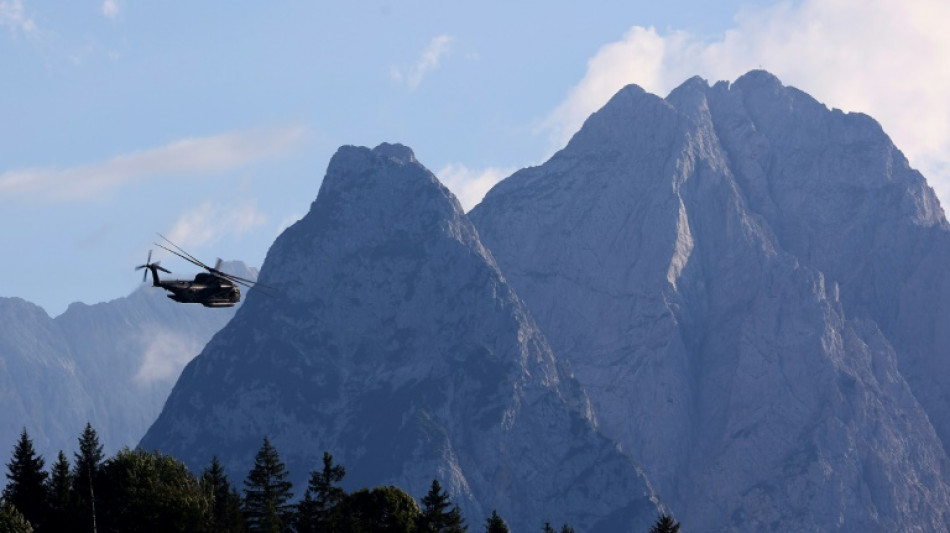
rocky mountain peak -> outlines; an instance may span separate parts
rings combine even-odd
[[[742,90],[753,92],[766,92],[776,94],[786,89],[779,78],[766,70],[756,69],[748,72],[737,78],[731,85]]]
[[[580,382],[589,388],[602,431],[637,453],[658,490],[686,520],[712,530],[886,529],[896,527],[946,531],[949,524],[944,512],[950,498],[943,438],[950,433],[948,405],[934,376],[948,376],[950,364],[931,354],[948,353],[950,325],[945,322],[949,284],[936,265],[949,263],[946,225],[932,192],[871,118],[830,109],[762,70],[712,87],[695,77],[662,98],[626,89],[590,118],[565,149],[540,166],[522,170],[497,185],[469,215],[509,281],[535,316],[556,353],[570,360]],[[896,480],[920,475],[933,481],[925,486]]]
[[[417,204],[409,206],[406,202],[418,201],[437,196],[446,199],[450,197],[447,190],[438,182],[437,178],[417,161],[411,149],[402,145],[384,143],[373,149],[353,146],[342,146],[331,159],[317,201],[337,201],[345,199],[342,206],[352,206],[358,209],[364,204],[387,205],[398,207],[421,207]],[[421,198],[415,197],[422,192]],[[339,199],[335,195],[344,196]]]
[[[409,147],[396,143],[382,143],[374,148],[373,153],[383,156],[404,164],[418,163],[413,152]]]
[[[628,146],[646,143],[652,147],[656,144],[651,135],[644,135],[642,129],[637,127],[638,121],[651,121],[658,125],[668,126],[669,122],[666,118],[675,111],[668,103],[658,96],[648,93],[638,85],[627,85],[611,98],[604,107],[592,114],[573,137],[564,151],[568,153],[578,150],[592,154],[596,153],[609,158],[626,151]],[[658,136],[662,138],[664,132],[659,132]]]
[[[261,282],[285,288],[289,299],[306,300],[318,294],[312,288],[325,282],[327,276],[344,274],[346,267],[337,258],[344,257],[349,261],[365,261],[367,265],[382,264],[389,260],[414,264],[433,254],[434,247],[455,246],[471,247],[486,261],[493,263],[455,197],[438,180],[435,175],[418,162],[409,148],[396,144],[382,144],[374,148],[342,146],[332,158],[317,198],[306,216],[291,227],[276,240],[268,256],[273,258],[262,269]]]
[[[277,446],[299,484],[327,449],[347,467],[347,482],[355,487],[396,484],[419,496],[436,476],[457,497],[473,524],[494,507],[522,531],[533,529],[539,516],[549,515],[552,522],[584,523],[588,531],[617,531],[620,523],[645,525],[656,512],[650,489],[632,461],[596,432],[588,400],[563,364],[557,360],[527,309],[508,285],[454,197],[404,146],[384,144],[376,148],[343,147],[334,155],[312,210],[275,240],[262,267],[260,279],[277,293],[274,298],[249,298],[233,320],[183,372],[162,413],[141,443],[174,454],[198,470],[216,453],[235,475],[246,469],[264,434]],[[592,469],[610,471],[605,478],[590,475]]]

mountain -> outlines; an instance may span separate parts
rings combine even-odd
[[[544,521],[573,523],[581,531],[644,531],[658,513],[651,488],[632,461],[597,431],[587,396],[552,352],[525,306],[512,291],[454,197],[404,146],[383,144],[373,149],[346,146],[334,155],[310,212],[276,239],[261,270],[260,281],[274,288],[272,298],[252,294],[228,326],[185,368],[166,405],[139,446],[174,454],[195,469],[204,468],[216,453],[234,480],[244,479],[265,436],[275,445],[293,476],[296,496],[303,495],[309,470],[318,468],[324,449],[348,469],[344,485],[350,488],[396,484],[421,499],[435,477],[452,493],[473,528],[495,508],[516,531],[539,530]]]
[[[6,459],[10,457],[21,431],[26,428],[34,442],[35,448],[50,462],[55,460],[57,449],[72,450],[81,432],[92,403],[67,342],[56,324],[41,307],[18,298],[0,298],[0,407],[0,449]]]
[[[62,315],[52,319],[40,307],[19,299],[0,298],[0,379],[3,383],[0,399],[0,449],[10,454],[22,428],[27,429],[39,453],[51,463],[59,449],[71,454],[87,421],[95,428],[106,453],[110,454],[123,446],[134,446],[157,416],[182,368],[234,314],[234,309],[212,309],[175,303],[165,297],[165,291],[144,284],[127,297],[93,305],[73,302]],[[240,262],[223,263],[222,270],[253,279],[257,273]]]
[[[543,165],[518,171],[492,189],[469,216],[512,287],[522,297],[556,353],[568,359],[580,384],[589,392],[602,431],[635,453],[659,494],[685,526],[698,531],[747,530],[947,531],[950,526],[947,443],[950,415],[940,381],[947,376],[950,330],[946,273],[948,226],[933,192],[871,117],[832,110],[763,71],[753,71],[731,83],[690,79],[664,99],[629,85],[589,118],[567,146]]]

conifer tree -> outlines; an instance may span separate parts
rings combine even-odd
[[[237,533],[245,531],[244,517],[241,508],[241,499],[235,488],[231,485],[217,456],[213,456],[210,466],[202,473],[202,481],[211,492],[213,497],[213,502],[211,531],[217,533]]]
[[[4,533],[33,533],[34,530],[29,522],[13,505],[5,502],[0,502],[0,530]]]
[[[8,471],[6,475],[8,482],[3,492],[3,499],[18,510],[32,525],[37,526],[45,519],[46,504],[48,500],[46,486],[47,473],[43,470],[44,464],[43,458],[36,454],[32,441],[24,427],[21,433],[20,439],[15,446],[11,462],[7,464]]]
[[[345,467],[333,464],[333,456],[326,450],[323,455],[323,470],[311,470],[309,483],[303,500],[298,504],[297,525],[297,533],[311,533],[332,531],[331,517],[335,509],[346,496],[345,491],[336,485],[345,477]]]
[[[565,523],[562,526],[560,533],[575,533],[575,532],[574,528]]]
[[[422,511],[419,519],[418,528],[421,533],[463,533],[467,530],[458,507],[451,504],[448,493],[443,491],[437,479],[434,479],[428,493],[422,500]]]
[[[661,514],[650,528],[649,533],[678,533],[680,529],[680,524],[674,520],[672,516],[665,514]]]
[[[502,518],[498,515],[496,510],[493,510],[491,516],[486,520],[485,533],[510,533],[509,528]]]
[[[544,527],[543,525],[542,533],[556,533],[556,532],[549,522],[545,522]]]
[[[281,462],[277,451],[265,437],[261,448],[255,458],[255,464],[245,480],[244,512],[248,530],[253,533],[259,532],[278,533],[289,527],[293,517],[293,506],[288,503],[293,496],[291,492],[292,484],[286,480],[288,473],[283,462]]]
[[[96,431],[92,427],[88,421],[79,439],[79,452],[74,454],[75,463],[73,469],[73,493],[76,497],[77,520],[81,531],[96,531],[96,510],[95,497],[98,481],[98,475],[104,459],[103,448],[99,441]]]
[[[49,496],[49,508],[50,512],[46,529],[53,531],[65,531],[69,529],[74,500],[73,493],[73,478],[67,456],[60,450],[56,462],[52,465],[47,487],[47,492]]]

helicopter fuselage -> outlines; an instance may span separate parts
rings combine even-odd
[[[212,274],[199,273],[193,281],[183,280],[159,280],[157,274],[153,276],[153,286],[159,287],[171,293],[167,297],[177,302],[184,303],[198,303],[208,307],[231,307],[240,301],[241,295],[240,290],[237,286],[226,279]]]

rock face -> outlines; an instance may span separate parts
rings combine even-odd
[[[932,191],[870,117],[830,110],[764,72],[751,72],[732,84],[691,79],[663,99],[629,85],[589,119],[568,145],[542,166],[521,170],[497,185],[469,215],[512,286],[525,301],[557,355],[566,357],[592,400],[602,431],[636,454],[660,495],[688,528],[704,531],[906,530],[945,531],[950,527],[947,444],[950,436],[950,405],[939,384],[948,376],[950,282],[938,265],[948,265],[948,225]]]
[[[495,508],[518,531],[539,530],[544,521],[571,523],[583,531],[644,531],[658,511],[650,488],[630,459],[596,431],[589,402],[566,368],[559,363],[525,307],[509,287],[453,196],[403,146],[383,144],[374,149],[343,147],[332,158],[318,197],[307,216],[285,231],[271,247],[261,271],[261,282],[275,288],[276,297],[250,297],[231,323],[184,370],[163,411],[140,444],[179,456],[194,469],[204,468],[216,453],[236,481],[244,478],[265,435],[271,439],[290,469],[298,497],[304,492],[308,471],[317,468],[324,449],[348,469],[344,485],[351,488],[395,483],[420,499],[436,477],[449,489],[474,528]]]
[[[51,319],[40,307],[19,299],[0,299],[0,454],[10,454],[23,427],[27,429],[38,452],[51,464],[60,449],[70,457],[87,420],[96,430],[107,455],[124,446],[134,446],[157,416],[182,368],[234,314],[234,309],[208,309],[198,306],[177,304],[165,298],[163,290],[143,285],[127,297],[93,305],[74,303],[60,316]],[[257,273],[238,261],[222,265],[222,270],[253,279]]]

